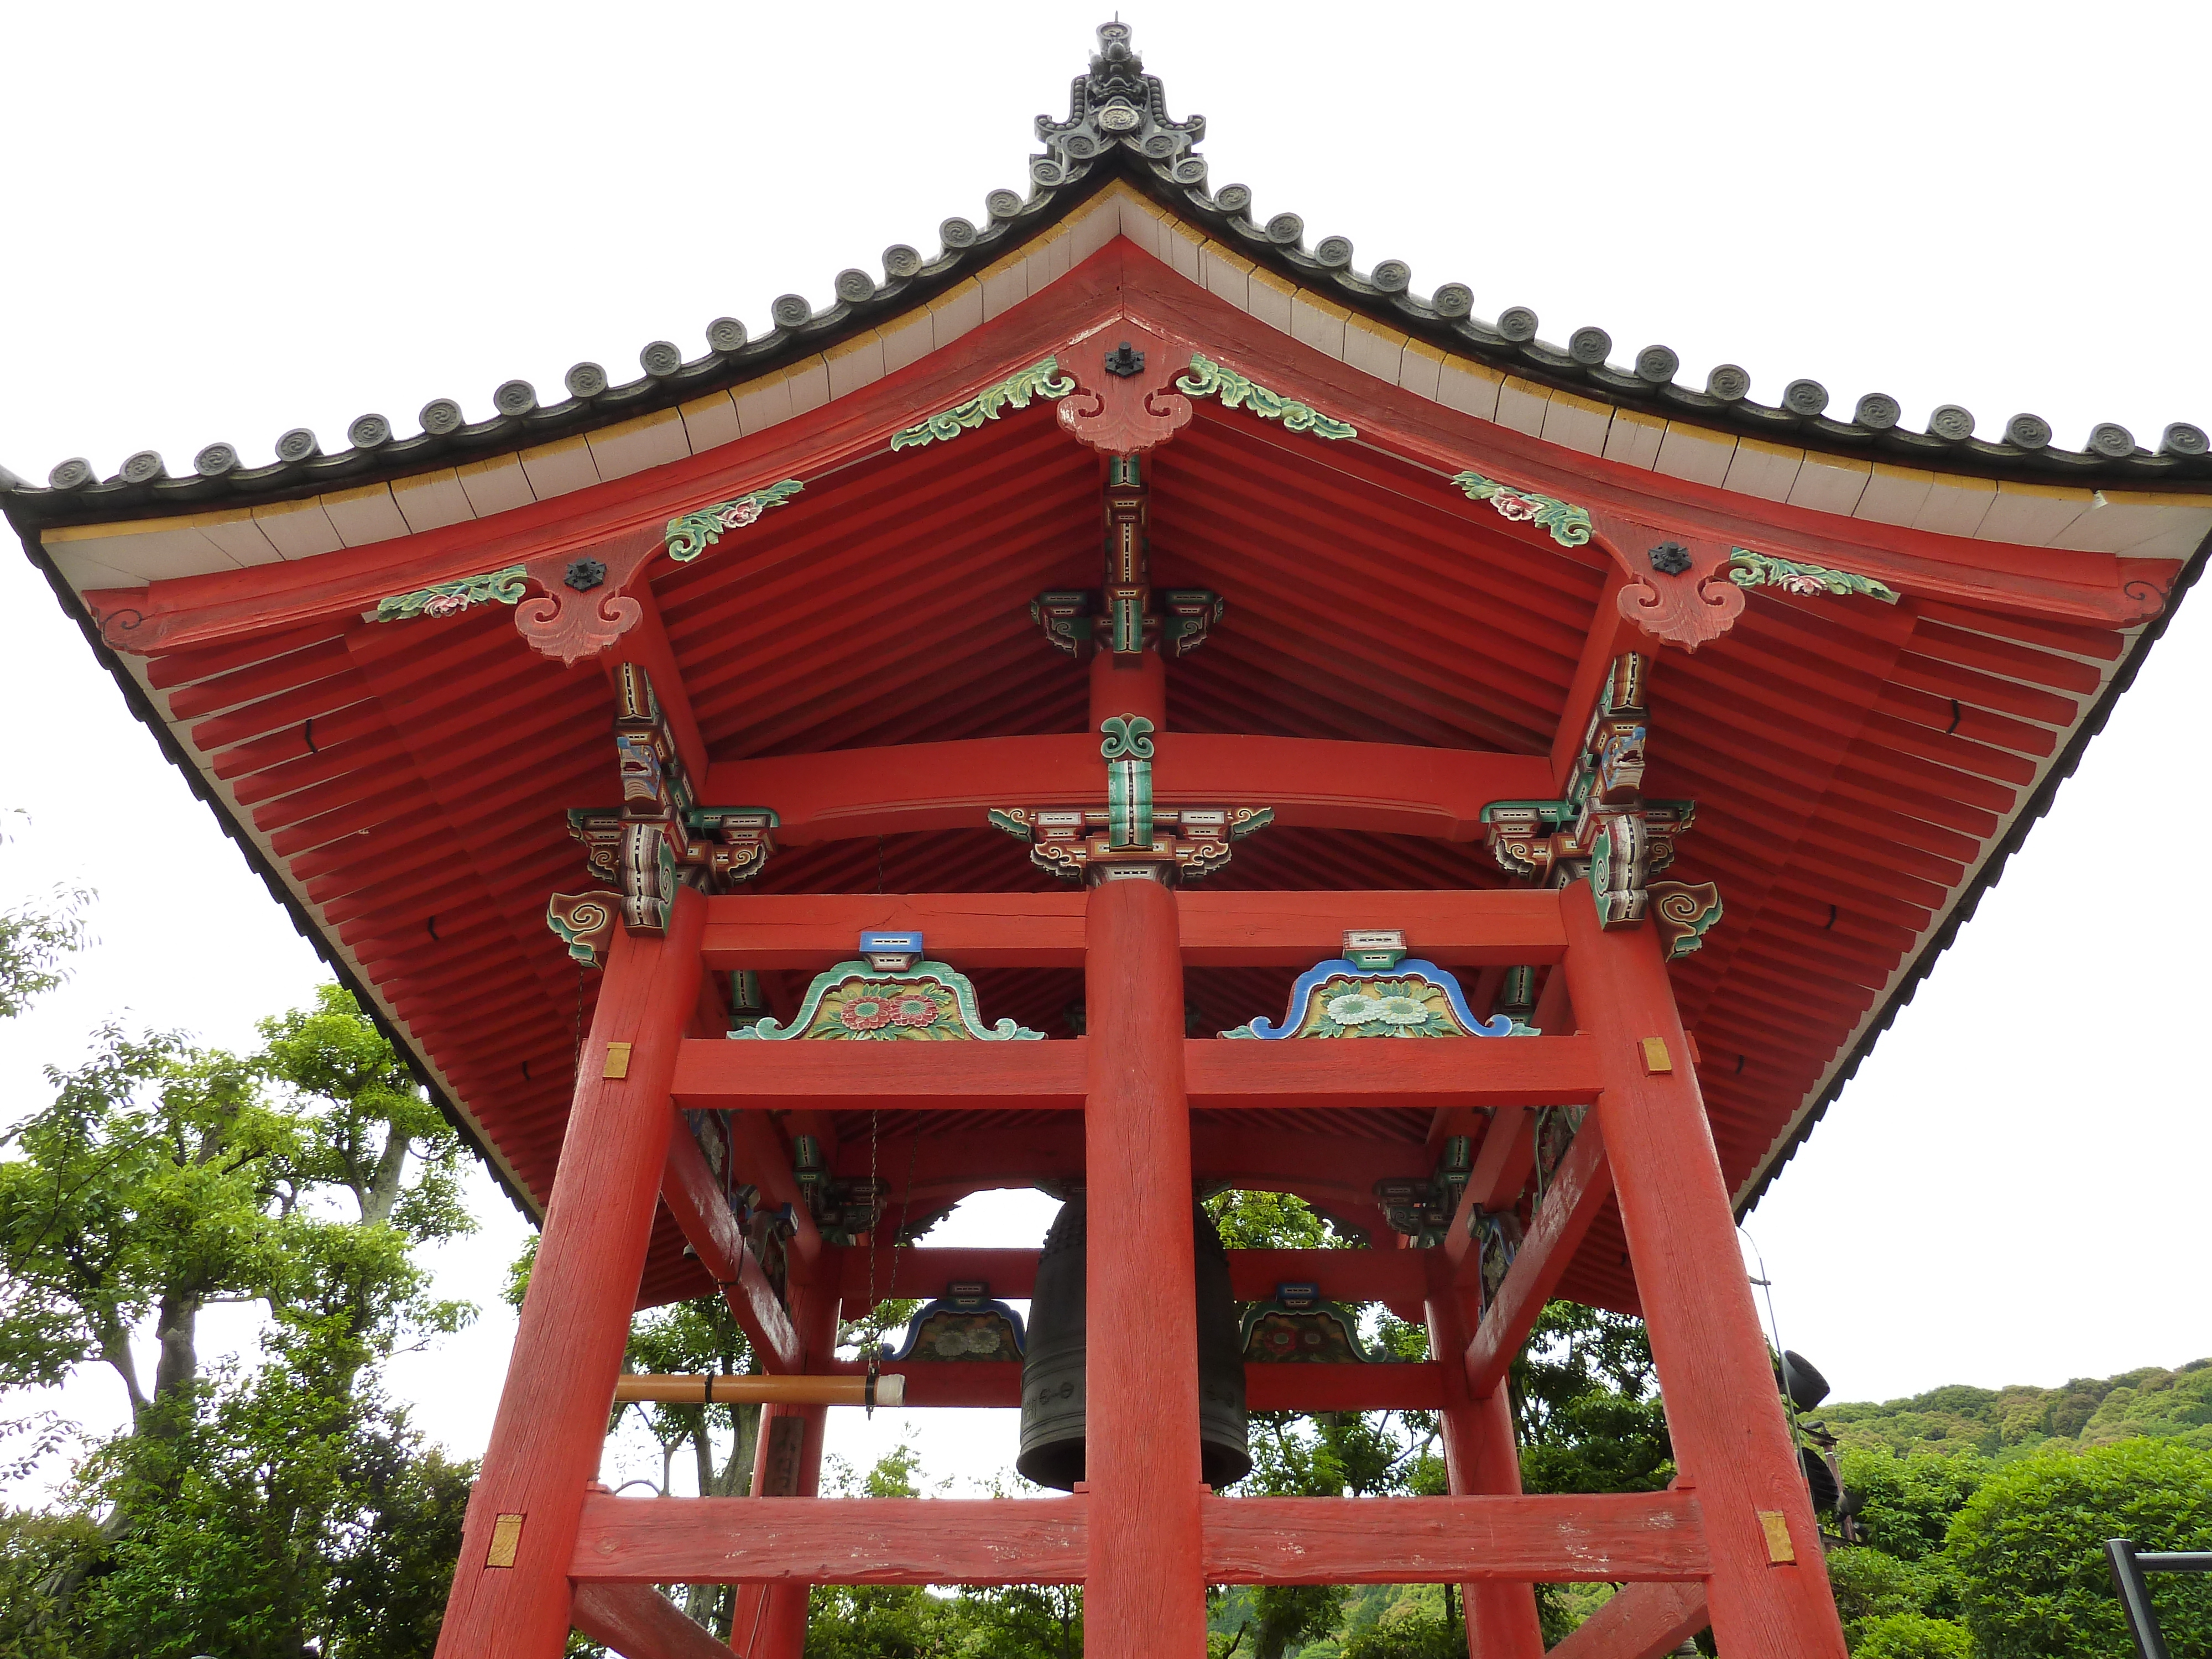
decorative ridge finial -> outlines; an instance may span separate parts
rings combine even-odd
[[[1073,82],[1069,118],[1063,122],[1042,114],[1036,118],[1036,131],[1048,152],[1031,160],[1030,176],[1038,188],[1054,189],[1081,175],[1095,161],[1119,146],[1144,159],[1162,176],[1184,186],[1203,185],[1207,165],[1194,149],[1205,137],[1205,118],[1194,115],[1178,122],[1169,117],[1161,79],[1144,72],[1142,58],[1133,46],[1131,26],[1116,21],[1097,27],[1098,49],[1091,58],[1088,73]]]

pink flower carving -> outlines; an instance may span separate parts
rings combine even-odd
[[[871,1031],[883,1029],[890,1024],[894,1017],[891,1006],[878,998],[869,997],[854,1000],[844,1004],[839,1010],[840,1021],[848,1029],[858,1031]]]
[[[907,995],[897,998],[891,1006],[890,1019],[899,1025],[912,1029],[925,1029],[936,1021],[939,1011],[936,1002],[927,995]]]
[[[1502,493],[1491,498],[1492,506],[1501,516],[1514,521],[1533,520],[1539,510],[1539,503],[1525,496]]]

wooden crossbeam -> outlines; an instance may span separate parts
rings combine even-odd
[[[586,1494],[569,1573],[575,1581],[686,1583],[797,1581],[807,1583],[1011,1584],[1081,1582],[1087,1560],[1086,1504],[1081,1497],[1029,1501],[1010,1499],[622,1498],[608,1494]]]
[[[1437,1362],[1364,1364],[1251,1364],[1244,1366],[1249,1410],[1309,1413],[1437,1410],[1444,1401],[1442,1367]],[[1018,1407],[1021,1399],[1021,1364],[1018,1362],[915,1360],[883,1366],[883,1373],[903,1378],[905,1407]],[[863,1368],[856,1362],[839,1362],[839,1370],[857,1376]]]
[[[1394,927],[1405,930],[1416,955],[1451,968],[1556,962],[1565,948],[1556,892],[1541,890],[1304,892],[1211,891],[1200,888],[1178,894],[1177,907],[1184,961],[1192,966],[1309,966],[1339,954],[1344,931]],[[708,966],[720,969],[819,969],[852,955],[861,931],[921,931],[932,955],[969,970],[997,966],[1080,967],[1085,958],[1084,894],[749,894],[710,899],[702,951]]]
[[[1608,1601],[1549,1653],[1546,1659],[1657,1659],[1670,1653],[1710,1624],[1705,1585],[1696,1581],[1632,1583]]]
[[[1204,1504],[1207,1580],[1213,1583],[1310,1583],[1680,1580],[1700,1577],[1708,1565],[1703,1529],[1693,1498],[1663,1492],[1651,1494],[1384,1498],[1208,1498]]]
[[[802,1345],[782,1304],[752,1252],[747,1249],[730,1206],[696,1140],[681,1126],[672,1137],[661,1190],[662,1200],[701,1261],[721,1290],[738,1322],[770,1372],[794,1372],[803,1368],[805,1358]]]
[[[1085,1039],[1041,1042],[873,1042],[684,1041],[678,1062],[673,1091],[678,1103],[693,1109],[861,1110],[977,1109],[1075,1110],[1083,1107],[1087,1085]],[[1577,1036],[1396,1042],[1187,1040],[1184,1060],[1190,1105],[1200,1109],[1347,1109],[1569,1103],[1594,1101],[1600,1084],[1596,1053],[1589,1038]]]
[[[1047,1583],[1082,1582],[1088,1565],[1087,1499],[627,1498],[587,1494],[569,1572],[578,1583]],[[1709,1566],[1697,1500],[1686,1493],[1642,1494],[1395,1498],[1202,1498],[1206,1581],[1264,1584],[1368,1583],[1675,1581],[1701,1578]]]
[[[570,1613],[575,1629],[625,1659],[730,1659],[730,1649],[685,1614],[650,1584],[590,1583],[577,1585]]]
[[[1599,1129],[1598,1115],[1586,1116],[1534,1215],[1527,1236],[1467,1351],[1468,1387],[1474,1398],[1486,1398],[1504,1382],[1508,1370],[1612,1189],[1612,1178]]]
[[[1425,1290],[1425,1264],[1419,1253],[1394,1249],[1326,1249],[1228,1250],[1232,1293],[1240,1301],[1267,1301],[1285,1282],[1315,1284],[1324,1298],[1346,1303],[1369,1302],[1419,1304]],[[983,1281],[995,1297],[1021,1300],[1031,1296],[1039,1251],[1034,1249],[902,1248],[875,1247],[872,1267],[866,1250],[854,1249],[842,1252],[840,1287],[848,1307],[864,1302],[872,1285],[878,1295],[936,1297],[955,1281]]]
[[[1425,746],[1174,732],[1158,737],[1152,793],[1159,805],[1271,805],[1279,823],[1468,840],[1480,836],[1480,812],[1491,800],[1547,796],[1551,770],[1546,757]],[[708,773],[708,798],[769,805],[779,813],[778,842],[786,845],[911,831],[979,827],[991,806],[1103,801],[1104,777],[1097,734],[1053,734],[836,750],[718,763]]]

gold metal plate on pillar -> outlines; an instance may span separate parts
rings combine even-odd
[[[607,1046],[602,1074],[603,1079],[623,1079],[627,1077],[633,1045],[626,1042],[610,1042]]]
[[[1797,1559],[1785,1516],[1782,1511],[1763,1510],[1756,1512],[1764,1533],[1770,1565],[1794,1565]]]
[[[488,1569],[511,1569],[515,1565],[525,1516],[521,1513],[501,1513],[495,1516],[484,1565]]]
[[[1647,1075],[1672,1074],[1674,1066],[1668,1048],[1663,1039],[1656,1036],[1648,1036],[1640,1041],[1641,1057]]]

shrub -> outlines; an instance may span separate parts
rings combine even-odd
[[[1952,1523],[1942,1560],[1955,1580],[1963,1617],[1983,1659],[2106,1659],[2130,1647],[2103,1548],[2106,1539],[2125,1536],[2145,1550],[2212,1549],[2212,1454],[2167,1439],[2137,1438],[2083,1452],[2034,1456],[1990,1474]],[[2212,1585],[2197,1575],[2153,1575],[2153,1595],[2173,1659],[2212,1659]]]
[[[1970,1633],[1958,1623],[1916,1613],[1899,1613],[1881,1617],[1868,1623],[1852,1645],[1853,1659],[1973,1659],[1974,1650]]]

